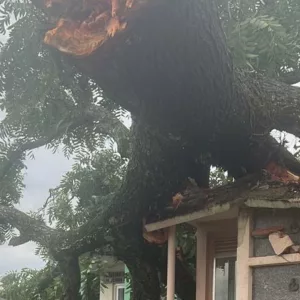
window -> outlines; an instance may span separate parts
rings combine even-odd
[[[235,255],[230,255],[223,254],[225,255],[219,255],[215,257],[214,262],[214,268],[213,289],[213,300],[235,300],[235,269],[236,259]]]
[[[124,288],[124,284],[117,284],[119,285],[115,285],[115,295],[114,300],[124,300],[124,295],[125,291]]]
[[[214,225],[210,224],[210,227],[207,226],[208,230],[207,241],[207,259],[206,282],[206,296],[205,300],[236,300],[235,289],[236,256],[237,244],[237,227],[236,218],[231,221],[227,220],[221,221],[216,221]]]

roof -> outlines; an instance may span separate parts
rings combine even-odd
[[[188,190],[183,193],[183,198],[182,202],[176,210],[171,207],[167,207],[156,220],[146,224],[144,228],[148,231],[153,231],[174,225],[206,218],[218,214],[225,214],[224,218],[237,214],[237,208],[241,206],[263,208],[276,208],[281,209],[296,208],[300,208],[300,183],[293,183],[285,184],[271,179],[265,172],[247,176],[233,183],[212,189],[206,190],[196,188]]]

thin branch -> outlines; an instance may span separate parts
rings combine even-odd
[[[0,170],[0,181],[2,181],[9,171],[18,160],[20,160],[25,152],[28,151],[44,146],[60,136],[61,135],[67,130],[73,129],[79,126],[84,124],[87,120],[88,119],[84,117],[80,117],[80,118],[76,120],[70,125],[66,125],[61,127],[50,134],[49,136],[41,138],[37,140],[29,142],[24,143],[15,147],[14,146],[11,148],[16,148],[16,150],[13,150],[8,153],[6,160],[7,161],[2,164],[2,168]]]
[[[44,146],[50,143],[54,140],[57,139],[67,132],[70,132],[79,127],[91,124],[94,126],[94,122],[97,121],[96,127],[97,131],[102,134],[112,136],[118,143],[120,136],[118,130],[124,133],[129,132],[125,125],[115,116],[109,111],[102,107],[98,106],[94,108],[86,111],[76,119],[71,122],[65,122],[65,124],[57,129],[56,129],[46,137],[41,138],[37,140],[24,143],[20,145],[13,146],[12,149],[16,149],[9,152],[6,160],[2,165],[0,169],[0,182],[2,181],[9,171],[17,161],[21,159],[25,152]]]

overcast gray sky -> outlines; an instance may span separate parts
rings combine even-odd
[[[72,162],[68,160],[60,153],[53,155],[50,150],[42,149],[38,149],[35,153],[35,160],[27,160],[27,173],[25,179],[26,186],[23,197],[18,208],[24,211],[36,210],[42,206],[47,198],[49,189],[58,185],[61,177],[64,173],[70,169]],[[16,247],[5,245],[0,246],[0,276],[11,270],[19,270],[23,268],[40,268],[43,266],[43,262],[39,257],[34,255],[35,244],[31,242],[24,245]]]

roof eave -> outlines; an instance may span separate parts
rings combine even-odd
[[[250,208],[260,208],[281,209],[300,208],[300,199],[296,198],[295,199],[283,200],[269,201],[271,200],[261,200],[253,198],[248,199],[241,202],[241,199],[226,203],[222,204],[215,204],[200,210],[190,213],[178,216],[173,217],[163,220],[152,223],[146,224],[145,228],[147,232],[151,232],[157,230],[184,223],[191,223],[197,221],[203,221],[212,217],[213,216],[220,215],[219,219],[223,219],[228,218],[228,213],[233,212],[233,216],[237,212],[237,208],[244,205]]]

